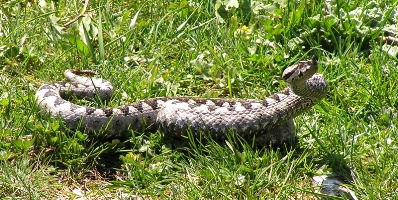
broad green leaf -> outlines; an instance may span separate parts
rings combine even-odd
[[[90,52],[88,46],[75,35],[67,33],[63,34],[62,33],[62,37],[66,39],[80,51],[84,56],[88,56]]]
[[[95,64],[96,63],[97,65],[97,61],[93,45],[92,45],[90,37],[88,32],[86,28],[87,27],[83,25],[83,27],[85,39],[87,41],[87,45],[92,58]]]

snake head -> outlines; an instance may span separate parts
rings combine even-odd
[[[283,80],[289,84],[295,84],[299,82],[304,82],[313,76],[318,70],[318,64],[317,60],[315,56],[313,56],[311,60],[305,61],[299,61],[298,64],[289,67],[285,69],[282,75]]]
[[[310,60],[306,61],[301,61],[297,64],[289,67],[285,69],[282,76],[285,82],[289,83],[289,88],[297,95],[303,97],[312,99],[315,102],[319,101],[327,94],[328,88],[327,82],[321,74],[317,74],[318,68],[316,57],[314,57]]]

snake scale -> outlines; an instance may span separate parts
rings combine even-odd
[[[163,97],[146,99],[116,108],[102,108],[86,107],[74,104],[66,100],[71,96],[75,96],[79,98],[93,98],[97,96],[102,99],[110,99],[113,93],[113,88],[110,82],[100,78],[87,77],[82,75],[94,75],[94,71],[86,70],[66,70],[64,74],[69,82],[52,82],[43,84],[37,91],[36,96],[37,102],[40,108],[49,112],[52,117],[59,117],[70,129],[78,129],[88,132],[98,132],[103,131],[107,138],[127,138],[131,135],[131,131],[143,132],[160,130],[165,135],[179,138],[184,137],[189,133],[196,137],[200,137],[204,133],[208,133],[214,140],[225,140],[228,132],[233,132],[243,138],[257,142],[278,144],[287,142],[295,137],[293,118],[304,112],[320,101],[326,94],[328,90],[327,82],[321,74],[317,74],[318,66],[316,58],[306,61],[300,61],[296,64],[285,69],[282,76],[288,87],[263,100],[180,97]]]

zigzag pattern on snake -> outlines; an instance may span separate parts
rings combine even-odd
[[[131,136],[131,131],[141,132],[145,130],[154,131],[158,129],[167,136],[178,137],[186,136],[189,130],[194,137],[199,137],[204,132],[209,133],[213,139],[218,140],[226,139],[226,133],[231,131],[246,139],[254,139],[261,142],[282,143],[292,139],[295,135],[293,118],[304,112],[320,101],[326,94],[329,89],[323,75],[317,74],[318,66],[316,58],[306,61],[301,61],[296,64],[285,69],[282,76],[283,80],[288,83],[288,87],[263,100],[180,97],[162,97],[143,100],[116,108],[97,108],[80,106],[66,100],[71,94],[80,98],[93,98],[98,95],[101,99],[110,99],[113,92],[113,86],[105,79],[85,77],[80,75],[94,75],[94,71],[86,70],[66,70],[64,74],[69,82],[52,82],[43,84],[37,91],[36,96],[37,102],[40,108],[47,111],[54,117],[59,117],[70,129],[79,129],[89,132],[96,132],[103,131],[106,136],[112,138],[126,138]]]

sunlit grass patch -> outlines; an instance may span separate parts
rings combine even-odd
[[[331,174],[342,178],[359,199],[394,199],[398,187],[396,183],[397,143],[397,43],[392,39],[397,38],[397,3],[386,1],[240,1],[114,1],[90,1],[85,16],[65,28],[61,27],[78,15],[83,9],[82,1],[3,1],[0,11],[0,61],[2,68],[0,75],[0,197],[36,199],[62,197],[79,198],[182,198],[186,199],[213,198],[251,199],[260,198],[287,199],[320,198],[312,179],[314,175]],[[65,127],[59,119],[49,118],[39,111],[34,98],[35,90],[44,82],[64,80],[62,74],[64,70],[72,68],[95,70],[98,75],[112,82],[116,89],[110,102],[72,100],[80,104],[100,107],[124,105],[141,99],[164,96],[191,96],[221,98],[251,98],[262,99],[287,86],[280,77],[284,68],[314,55],[318,57],[321,72],[328,80],[330,91],[325,99],[295,120],[300,146],[286,151],[282,148],[275,150],[253,148],[250,142],[229,141],[225,142],[167,141],[160,132],[148,133],[133,133],[129,141],[107,140],[101,134],[91,135]]]

